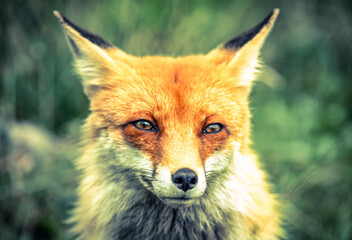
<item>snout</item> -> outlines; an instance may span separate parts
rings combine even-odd
[[[200,198],[203,194],[205,190],[206,186],[205,174],[203,168],[198,169],[182,168],[172,171],[165,167],[161,167],[157,169],[157,173],[155,176],[155,181],[152,182],[154,194],[166,204],[173,207],[186,207],[192,205],[196,199]]]
[[[198,182],[198,177],[195,171],[192,170],[188,168],[183,168],[178,170],[171,176],[172,181],[177,187],[185,192],[196,187],[196,186]]]

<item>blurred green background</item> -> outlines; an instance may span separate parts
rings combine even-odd
[[[266,64],[251,95],[251,105],[253,116],[253,146],[259,154],[274,184],[274,190],[289,207],[286,226],[289,239],[352,239],[352,26],[352,2],[320,0],[272,1],[248,0],[244,1],[210,0],[167,1],[161,0],[103,0],[37,1],[3,0],[0,9],[0,176],[0,239],[72,239],[66,230],[70,227],[65,222],[73,205],[78,178],[71,161],[78,155],[80,126],[88,113],[88,103],[72,67],[72,58],[61,28],[52,14],[52,10],[58,10],[78,25],[102,36],[128,53],[138,55],[170,55],[175,56],[199,53],[205,53],[258,23],[274,8],[280,8],[281,12],[277,22],[264,47],[262,57]]]

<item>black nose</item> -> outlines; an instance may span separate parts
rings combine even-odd
[[[193,170],[187,168],[183,168],[178,170],[172,175],[172,180],[173,182],[177,187],[185,192],[193,188],[197,185],[198,180],[197,175]]]

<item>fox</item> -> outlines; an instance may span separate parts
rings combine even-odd
[[[72,225],[72,231],[78,239],[242,239],[274,240],[284,237],[282,208],[278,196],[272,192],[272,186],[255,153],[251,148],[249,96],[258,71],[260,50],[279,13],[279,9],[274,9],[259,24],[205,54],[174,57],[162,56],[132,56],[100,37],[74,24],[58,11],[53,11],[62,27],[73,56],[75,69],[81,80],[83,89],[89,100],[90,112],[82,128],[82,153],[74,163],[80,175],[77,200],[69,221]]]

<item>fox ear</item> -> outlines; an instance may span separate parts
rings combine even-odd
[[[113,49],[118,49],[100,37],[85,30],[75,25],[61,14],[60,12],[54,10],[54,14],[62,25],[68,42],[75,59],[75,66],[76,70],[81,77],[85,93],[91,99],[101,87],[107,84],[104,80],[104,76],[110,71],[114,71],[116,68],[116,61],[114,61],[108,53]]]
[[[215,60],[221,69],[221,73],[229,75],[224,77],[232,79],[235,78],[236,83],[240,86],[251,86],[252,81],[255,79],[255,75],[259,62],[258,58],[260,53],[260,50],[267,36],[270,32],[279,13],[279,9],[275,9],[256,26],[232,39],[220,47],[209,53],[208,55],[211,59]]]

